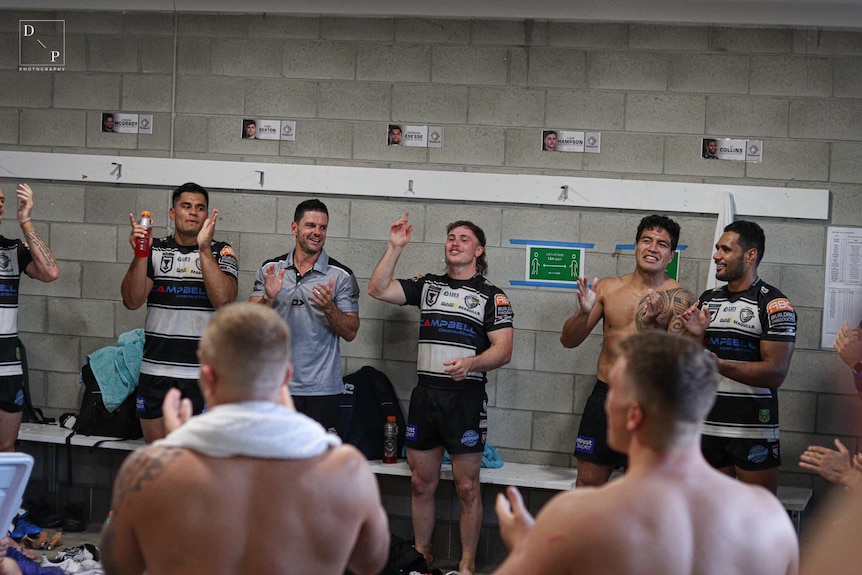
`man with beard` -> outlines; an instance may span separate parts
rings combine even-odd
[[[291,343],[295,372],[289,388],[297,410],[316,420],[329,432],[335,433],[340,420],[340,397],[343,391],[343,379],[340,354],[340,338],[351,341],[356,337],[360,323],[358,311],[359,287],[353,272],[345,265],[328,256],[324,249],[328,226],[328,210],[324,203],[314,198],[301,202],[296,208],[291,228],[296,244],[290,252],[264,262],[257,272],[250,302],[271,306],[285,319],[293,336]]]
[[[739,220],[727,226],[715,247],[716,278],[728,284],[702,293],[698,303],[681,316],[686,329],[697,336],[702,336],[704,346],[718,357],[719,381],[717,401],[705,422],[702,445],[706,460],[718,469],[747,483],[759,484],[777,493],[779,468],[781,464],[779,436],[779,416],[777,390],[786,377],[795,343],[797,318],[791,303],[781,292],[758,277],[758,266],[764,255],[765,235],[761,227],[753,222]]]

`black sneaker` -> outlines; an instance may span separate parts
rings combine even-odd
[[[82,532],[86,530],[87,523],[84,515],[83,504],[78,502],[70,502],[63,508],[63,522],[62,527],[64,532]]]

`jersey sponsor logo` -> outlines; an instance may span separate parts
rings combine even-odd
[[[764,424],[769,422],[771,417],[770,414],[770,409],[766,408],[767,409],[760,409],[758,413],[758,418],[759,422]]]
[[[769,314],[780,313],[788,311],[793,312],[793,307],[789,300],[785,298],[779,298],[773,300],[768,303],[767,308],[767,313]]]
[[[427,320],[420,320],[420,327],[427,328],[431,327],[436,328],[442,333],[451,333],[476,337],[476,331],[474,327],[463,322],[434,319],[432,320],[425,319]]]
[[[220,256],[225,257],[231,257],[236,258],[236,255],[234,251],[230,245],[227,245],[223,246],[219,253]]]
[[[479,433],[474,430],[469,430],[464,433],[460,441],[462,445],[470,448],[474,447],[479,443],[480,437]]]
[[[586,436],[578,435],[576,441],[575,452],[579,453],[592,454],[594,453],[595,445],[595,438]]]
[[[144,397],[139,395],[137,396],[136,397],[136,412],[140,413],[144,413],[146,409],[146,402]]]
[[[157,293],[167,294],[171,294],[179,296],[198,296],[207,297],[205,287],[201,286],[179,286],[165,285],[155,287],[153,291]]]
[[[425,305],[429,307],[434,305],[438,299],[441,291],[439,287],[430,285],[427,288],[425,295]]]
[[[718,348],[722,350],[739,350],[750,351],[759,349],[759,346],[754,343],[754,342],[741,340],[736,338],[722,337],[707,337],[707,345],[711,348]]]
[[[410,440],[415,440],[417,435],[417,428],[416,424],[407,424],[405,432],[405,439]]]
[[[299,299],[294,299],[291,301],[291,305],[294,306],[304,306],[305,304],[303,300]]]
[[[0,270],[4,270],[4,271],[10,268],[11,260],[6,254],[0,254]]]
[[[759,464],[765,462],[769,455],[769,450],[765,447],[761,445],[754,445],[750,450],[747,456],[747,460],[753,463]]]
[[[452,291],[447,290],[443,291],[443,296],[446,297],[450,297],[456,299],[460,299],[460,294],[456,291]]]
[[[496,294],[495,297],[495,305],[498,306],[510,306],[510,302],[505,294]]]
[[[24,403],[24,394],[23,390],[19,389],[16,393],[14,400],[14,404],[17,406],[22,406]]]

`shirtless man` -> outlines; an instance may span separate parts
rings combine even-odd
[[[609,448],[605,437],[607,428],[603,406],[608,389],[606,383],[609,371],[616,358],[616,344],[628,335],[653,329],[682,333],[684,329],[678,316],[694,302],[693,295],[678,282],[665,274],[665,269],[672,259],[678,243],[680,228],[676,222],[664,216],[652,215],[642,219],[637,229],[635,253],[636,267],[634,272],[619,277],[594,279],[592,289],[588,286],[586,277],[579,278],[578,287],[579,309],[565,321],[560,339],[565,348],[576,348],[585,340],[599,321],[603,319],[603,341],[597,368],[597,381],[584,409],[574,454],[578,461],[577,486],[598,486],[607,482],[614,468],[626,466],[625,456]]]
[[[114,486],[112,512],[103,530],[100,546],[106,574],[163,575],[303,574],[342,575],[347,569],[358,575],[377,575],[387,561],[390,539],[387,517],[382,507],[376,480],[363,455],[293,408],[286,388],[291,376],[289,329],[277,312],[261,305],[233,303],[216,313],[205,330],[199,346],[200,382],[209,411],[191,419],[165,439],[136,451],[124,462]],[[170,390],[164,404],[166,426],[171,429],[179,411],[186,417],[191,414],[191,401],[179,399],[179,389]],[[196,551],[177,541],[197,542],[206,546]]]
[[[502,537],[511,553],[495,574],[626,574],[660,573],[664,575],[794,575],[798,569],[798,542],[792,523],[780,502],[766,489],[741,483],[712,468],[701,455],[700,432],[705,417],[715,398],[718,376],[716,360],[692,339],[669,333],[636,334],[621,342],[608,376],[609,390],[606,404],[609,445],[629,455],[629,469],[623,477],[598,489],[575,489],[556,496],[541,511],[535,521],[526,510],[519,492],[513,487],[498,496],[496,505]]]

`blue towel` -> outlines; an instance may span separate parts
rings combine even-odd
[[[144,330],[140,328],[122,333],[118,340],[118,346],[108,346],[95,351],[87,357],[87,361],[90,365],[102,393],[102,401],[109,412],[116,410],[137,386],[143,354],[144,336]]]
[[[483,468],[499,468],[503,466],[504,462],[495,448],[487,442],[484,448],[481,466]],[[444,451],[443,463],[448,464],[452,463],[448,451]]]

